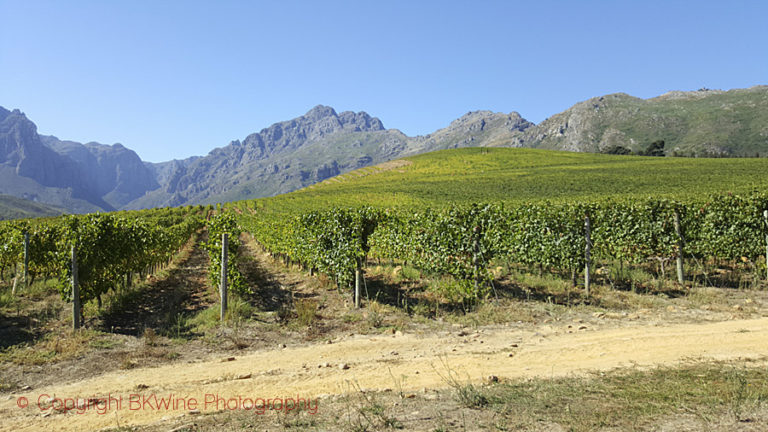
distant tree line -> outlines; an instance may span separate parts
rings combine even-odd
[[[695,151],[685,152],[676,150],[672,150],[668,155],[665,151],[665,140],[655,140],[644,149],[636,152],[626,147],[618,145],[614,145],[601,150],[601,154],[628,155],[646,156],[663,157],[667,156],[676,157],[690,157],[694,158],[698,157],[711,158],[759,158],[761,153],[757,152],[753,154],[734,154],[722,151],[718,152],[714,151]]]
[[[618,145],[611,146],[603,150],[602,153],[608,154],[625,155],[651,156],[664,157],[665,153],[664,149],[665,145],[665,140],[656,140],[649,145],[645,150],[634,152],[629,148]]]

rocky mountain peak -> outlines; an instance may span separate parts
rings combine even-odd
[[[346,111],[339,114],[339,120],[344,129],[355,131],[375,131],[384,130],[384,126],[380,119],[371,116],[363,111],[356,113],[350,111]]]
[[[214,150],[211,154],[228,153],[242,147],[242,155],[251,161],[298,149],[308,142],[313,142],[335,133],[358,132],[372,132],[385,130],[383,124],[378,118],[372,117],[364,112],[355,113],[350,111],[346,111],[339,114],[331,107],[322,105],[317,105],[302,116],[286,121],[276,123],[256,133],[250,135],[241,142],[237,140],[233,141],[225,148]]]
[[[4,108],[0,106],[0,122],[3,122],[7,116],[11,114],[11,112]]]
[[[15,109],[11,111],[6,110],[0,107],[0,121],[3,125],[2,127],[5,131],[13,127],[23,127],[26,129],[30,128],[35,131],[37,130],[36,125],[28,119],[25,114],[18,109]]]
[[[24,114],[17,109],[9,111],[3,109],[0,113],[0,163],[4,162],[12,164],[16,164],[25,154],[30,146],[34,149],[42,146],[37,138],[37,128],[35,124],[26,118]]]
[[[448,128],[454,128],[461,127],[465,125],[478,122],[482,122],[486,119],[493,116],[495,114],[491,111],[485,110],[479,110],[477,111],[471,111],[454,120],[449,124]]]
[[[332,107],[328,106],[321,105],[317,105],[307,112],[303,117],[304,118],[310,121],[317,121],[324,118],[329,117],[337,117],[337,113]]]
[[[290,122],[310,124],[312,129],[317,133],[322,134],[334,133],[340,130],[357,131],[375,131],[384,130],[384,126],[380,119],[371,116],[365,112],[359,112],[345,111],[338,114],[332,107],[321,105],[317,105],[301,117]]]
[[[523,118],[516,112],[511,112],[508,114],[495,112],[487,110],[469,111],[459,118],[451,122],[446,129],[454,132],[466,132],[481,131],[491,124],[502,124],[510,131],[522,131],[534,125]]]

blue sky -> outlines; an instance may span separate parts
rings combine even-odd
[[[470,110],[515,111],[537,123],[577,102],[607,93],[624,92],[647,99],[670,90],[694,90],[702,87],[728,89],[768,83],[768,1],[718,1],[416,1],[70,1],[0,0],[0,106],[22,109],[38,126],[39,132],[77,141],[121,142],[145,159],[154,162],[203,154],[277,122],[297,117],[319,103],[332,106],[338,111],[365,111],[380,118],[386,127],[397,128],[409,135],[430,133]]]

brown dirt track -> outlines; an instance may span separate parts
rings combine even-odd
[[[509,378],[562,376],[629,366],[673,365],[688,359],[712,359],[763,358],[768,355],[768,318],[709,323],[662,325],[638,323],[621,327],[576,330],[552,325],[539,327],[536,332],[508,327],[488,327],[472,331],[460,330],[422,335],[416,334],[344,337],[331,343],[312,343],[245,354],[232,361],[222,361],[221,357],[212,357],[202,362],[182,363],[110,372],[76,383],[38,388],[9,396],[0,402],[0,431],[79,431],[162,422],[174,417],[196,415],[185,409],[129,409],[128,399],[130,394],[162,397],[195,398],[202,412],[216,411],[214,404],[204,406],[205,396],[267,398],[296,396],[311,397],[344,393],[356,386],[367,389],[392,389],[396,385],[394,377],[402,377],[402,390],[446,387],[444,377],[449,368],[477,382],[490,375]],[[83,413],[42,410],[36,406],[41,394],[62,398],[122,396],[123,406],[101,415],[93,408]],[[18,407],[25,399],[30,403],[26,409]],[[349,369],[339,368],[339,363],[347,363]]]

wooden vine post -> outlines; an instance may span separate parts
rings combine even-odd
[[[24,288],[28,288],[28,279],[29,257],[29,233],[25,231],[24,234],[24,256],[23,254],[24,266],[23,274],[24,280]]]
[[[13,276],[13,279],[12,296],[15,296],[16,294],[18,282],[18,264],[14,262],[12,272]]]
[[[479,290],[479,280],[480,266],[479,262],[480,248],[479,237],[480,227],[476,225],[473,229],[473,255],[472,262],[473,260],[474,284],[474,294],[478,296]]]
[[[680,216],[679,211],[675,208],[674,215],[674,225],[675,231],[677,238],[677,252],[676,263],[677,277],[678,281],[681,285],[684,284],[684,269],[683,265],[684,245],[684,241],[683,237],[681,233]]]
[[[76,248],[73,244],[71,251],[72,290],[73,308],[73,329],[76,330],[80,328],[80,311],[81,307],[80,302],[80,296],[78,278],[78,269]]]
[[[590,272],[591,250],[591,234],[590,219],[588,213],[585,217],[585,269],[584,273],[585,285],[585,293],[587,297],[590,295]]]
[[[766,280],[768,280],[768,210],[764,210],[763,216],[764,216],[765,225],[766,229],[765,237],[766,245]]]
[[[221,267],[220,288],[221,305],[220,318],[222,322],[224,321],[227,309],[227,277],[228,255],[228,233],[222,233]]]
[[[360,300],[361,270],[359,260],[355,270],[355,287],[354,300],[355,308],[360,308]]]

